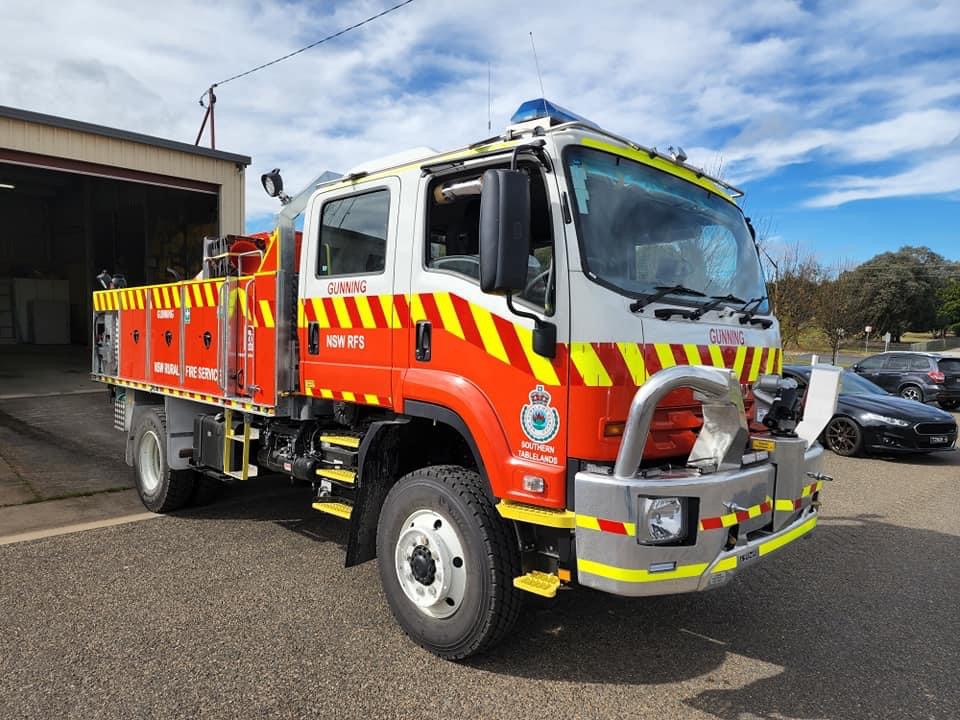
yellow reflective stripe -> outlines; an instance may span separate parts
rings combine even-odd
[[[412,296],[408,296],[408,302],[410,309],[411,324],[414,324],[419,321],[426,319],[425,309],[424,308],[419,294],[413,294]]]
[[[365,394],[364,397],[365,403],[373,405],[379,404],[379,399],[377,395],[371,394]]]
[[[160,287],[162,299],[162,307],[168,309],[171,307],[171,302],[170,298],[169,289],[167,286]]]
[[[754,381],[759,377],[760,364],[764,348],[762,347],[755,347],[748,378],[749,381]]]
[[[710,344],[708,348],[712,363],[714,367],[724,368],[725,366],[721,349],[719,345],[714,344]]]
[[[769,350],[765,367],[764,373],[769,374],[773,373],[773,371],[777,349],[770,347]]]
[[[684,344],[683,346],[688,365],[694,366],[702,364],[697,344]]]
[[[376,328],[376,322],[371,311],[368,298],[363,295],[356,295],[358,296],[353,296],[360,316],[362,328],[371,329]]]
[[[794,509],[794,501],[789,499],[777,499],[775,503],[775,511],[781,511],[792,512]]]
[[[330,322],[321,298],[316,297],[309,300],[313,307],[315,316],[317,320],[319,327],[325,329],[330,327]]]
[[[193,302],[196,307],[202,307],[204,306],[202,290],[199,284],[195,284],[190,287],[193,297]]]
[[[139,289],[136,292],[137,309],[142,310],[144,309],[144,291]]]
[[[747,346],[737,346],[733,369],[734,375],[737,379],[740,377],[742,373],[746,355]]]
[[[731,202],[732,200],[721,187],[705,177],[698,177],[696,173],[658,156],[651,157],[648,152],[635,150],[631,148],[624,147],[589,137],[583,137],[580,142],[585,146],[601,150],[630,159],[645,165],[654,167],[704,188]]]
[[[466,337],[465,336],[452,301],[448,292],[438,292],[433,295],[442,321],[443,329],[462,340]]]
[[[576,526],[597,531],[600,531],[600,527],[598,522],[598,518],[586,515],[576,514]]]
[[[192,308],[193,304],[192,294],[190,286],[184,286],[183,291],[183,296],[184,308]]]
[[[260,310],[263,317],[265,328],[274,328],[274,319],[269,301],[264,299],[259,301]]]
[[[206,302],[208,307],[213,307],[216,303],[213,292],[211,283],[204,283],[203,288]],[[219,291],[219,284],[218,289]]]
[[[395,309],[392,295],[385,294],[378,297],[385,317],[387,322],[387,326],[392,329],[397,329],[402,327]]]
[[[127,294],[121,291],[120,294],[120,301],[122,310],[128,310]]]
[[[158,308],[162,307],[160,289],[157,287],[152,288],[153,302],[153,307]]]
[[[334,396],[332,391],[328,389],[320,389],[319,392],[321,397],[327,399],[332,399]]]
[[[487,353],[508,364],[509,360],[499,334],[496,329],[491,313],[486,309],[478,305],[472,304],[470,306],[473,317]]]
[[[94,310],[98,311],[101,310],[101,304],[100,297],[98,293],[94,293],[93,298],[93,304]]]
[[[612,381],[603,364],[597,355],[591,343],[585,342],[571,342],[570,347],[570,357],[587,386],[612,387]]]
[[[675,359],[671,348],[669,344],[661,343],[655,343],[654,346],[662,370],[676,365]]]
[[[297,305],[297,327],[302,328],[306,326],[305,312],[304,303],[308,301],[301,300]]]
[[[350,402],[356,402],[356,397],[353,392],[346,391],[342,391],[342,395],[344,400]]]
[[[622,568],[586,559],[578,559],[578,572],[585,572],[617,581],[638,583],[666,581],[700,576],[708,568],[708,563],[702,563],[680,566],[671,571],[651,573],[644,569]]]
[[[647,377],[643,355],[637,343],[623,342],[617,342],[616,345],[630,373],[633,384],[637,385],[641,385],[646,381]]]
[[[782,374],[783,356],[782,349],[777,348],[777,352],[776,363],[776,367],[775,374]]]
[[[543,384],[553,386],[560,385],[560,381],[552,362],[548,359],[534,352],[532,345],[532,330],[518,324],[515,328],[518,339],[536,379]]]
[[[171,292],[172,300],[174,308],[180,309],[181,305],[181,296],[180,288],[171,288]]]
[[[247,293],[245,289],[241,288],[238,288],[237,292],[241,315],[246,319],[249,320],[250,317],[248,313]]]
[[[721,516],[721,522],[723,527],[729,527],[737,523],[737,517],[736,513],[729,513]]]
[[[732,556],[723,559],[716,563],[711,572],[714,573],[722,572],[735,569],[738,563],[736,556]]]
[[[352,325],[345,301],[342,296],[333,296],[331,299],[340,328],[352,328]]]
[[[817,524],[818,516],[814,516],[795,529],[775,539],[766,542],[760,545],[759,554],[763,556],[772,552],[780,548],[805,534],[814,528]]]

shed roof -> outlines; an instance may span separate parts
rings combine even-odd
[[[231,153],[152,136],[56,116],[0,105],[0,117],[40,124],[153,146],[249,166],[252,160],[249,156]]]

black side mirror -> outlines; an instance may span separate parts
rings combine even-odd
[[[534,352],[541,356],[552,359],[556,357],[557,351],[557,327],[552,323],[537,320],[532,335],[532,345]]]
[[[492,169],[483,173],[480,218],[480,284],[483,292],[494,294],[509,294],[524,290],[527,280],[531,217],[529,177],[523,171]]]
[[[851,366],[851,370],[855,372],[860,372],[861,368],[859,364],[855,364]]]

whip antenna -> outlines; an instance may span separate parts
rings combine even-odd
[[[534,40],[534,36],[532,31],[529,32],[533,54],[541,92],[541,97],[544,103],[544,111],[547,112],[546,100],[538,58]]]

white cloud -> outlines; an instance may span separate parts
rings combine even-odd
[[[282,166],[289,187],[296,188],[325,169],[339,170],[413,146],[453,147],[486,136],[487,63],[493,71],[493,131],[499,131],[520,101],[540,95],[527,32],[534,30],[547,96],[619,133],[651,145],[680,144],[707,166],[722,154],[732,179],[756,178],[789,164],[826,156],[839,162],[865,162],[937,150],[957,134],[960,61],[955,52],[938,59],[928,52],[951,31],[956,39],[960,31],[947,3],[851,3],[816,18],[792,0],[723,0],[673,4],[598,0],[588,6],[550,2],[447,3],[420,0],[355,32],[217,90],[217,147],[254,156],[248,176],[248,213],[256,216],[276,209],[259,188],[260,171]],[[193,142],[203,112],[195,101],[210,83],[287,52],[385,8],[389,0],[363,0],[331,6],[306,2],[240,2],[200,4],[188,0],[99,2],[41,0],[4,7],[5,48],[0,73],[0,103]],[[949,192],[951,183],[943,179],[915,185],[924,192]],[[742,127],[728,142],[715,142],[717,128]],[[865,186],[832,188],[830,193],[868,192]],[[922,65],[910,54],[925,51]]]

